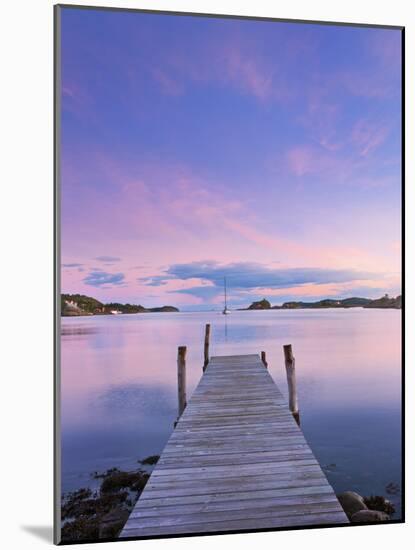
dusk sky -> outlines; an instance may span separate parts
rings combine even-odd
[[[62,12],[62,118],[61,149],[62,238],[62,292],[87,294],[105,302],[116,301],[155,306],[170,304],[184,310],[221,308],[223,300],[223,276],[227,276],[231,307],[241,307],[265,296],[275,305],[290,300],[315,300],[328,297],[399,295],[400,291],[401,187],[401,32],[397,30],[149,14],[63,8]]]

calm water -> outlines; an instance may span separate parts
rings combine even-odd
[[[401,312],[396,310],[352,310],[337,310],[233,312],[226,317],[218,313],[163,313],[75,318],[62,318],[62,491],[93,484],[90,473],[116,466],[125,469],[137,467],[137,460],[161,452],[172,430],[177,408],[176,353],[178,345],[188,345],[187,384],[189,398],[202,373],[204,326],[207,321],[212,325],[211,354],[253,353],[266,350],[270,372],[282,391],[287,393],[282,348],[283,344],[291,343],[295,354],[302,428],[311,447],[336,491],[354,490],[362,494],[386,494],[385,487],[391,482],[400,485],[401,445],[401,360]],[[400,509],[400,494],[388,496]]]

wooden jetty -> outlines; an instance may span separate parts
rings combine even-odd
[[[332,489],[307,443],[299,426],[299,410],[290,410],[287,403],[267,370],[265,354],[255,355],[218,356],[208,359],[205,352],[204,373],[188,404],[180,388],[185,362],[185,350],[181,347],[178,354],[179,382],[179,409],[183,411],[167,444],[143,491],[119,537],[143,537],[174,536],[199,533],[234,532],[306,526],[349,523]],[[284,349],[289,385],[293,387],[293,357],[290,349]],[[296,406],[296,397],[289,400]]]

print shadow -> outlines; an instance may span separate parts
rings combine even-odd
[[[31,534],[37,538],[49,543],[53,543],[53,526],[36,526],[30,525],[32,526],[23,525],[25,526],[21,526],[21,529]]]

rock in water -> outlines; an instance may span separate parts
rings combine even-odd
[[[337,495],[337,497],[342,507],[346,514],[350,518],[354,514],[363,510],[369,510],[364,502],[363,497],[356,493],[351,491],[348,491]]]
[[[364,522],[378,522],[387,521],[391,518],[386,513],[378,511],[372,510],[362,510],[352,515],[351,520],[353,523]]]

